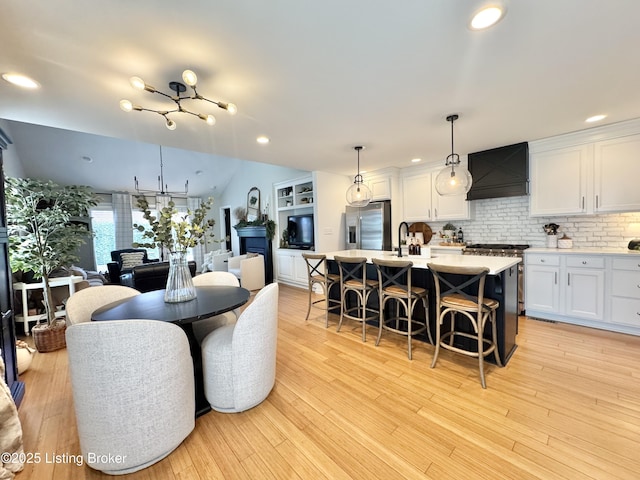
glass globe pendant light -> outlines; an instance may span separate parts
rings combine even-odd
[[[363,207],[369,204],[372,199],[372,193],[369,187],[363,182],[363,178],[360,172],[359,166],[360,162],[360,151],[365,148],[362,146],[355,146],[354,148],[358,153],[358,172],[354,179],[354,183],[349,188],[346,193],[346,198],[349,205],[357,207]]]
[[[470,173],[465,167],[460,165],[460,159],[458,154],[454,153],[453,122],[459,118],[458,114],[453,114],[446,117],[447,121],[451,122],[451,154],[446,157],[445,167],[438,174],[436,178],[435,185],[436,191],[442,196],[462,195],[467,193],[470,189],[472,185],[472,177]]]

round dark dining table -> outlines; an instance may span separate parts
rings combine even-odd
[[[243,305],[248,301],[250,294],[248,290],[240,287],[226,286],[197,286],[196,291],[196,298],[187,302],[173,303],[164,302],[164,290],[158,290],[142,293],[133,297],[103,306],[92,313],[92,321],[124,320],[129,319],[148,319],[176,323],[184,330],[189,342],[194,365],[196,405],[196,417],[210,411],[210,406],[204,395],[201,348],[195,337],[192,324],[194,322],[221,314],[235,309]]]

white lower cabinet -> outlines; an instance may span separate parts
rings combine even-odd
[[[551,313],[560,313],[560,287],[558,281],[560,273],[559,267],[533,264],[535,265],[525,265],[525,279],[526,283],[525,308],[527,312],[532,311]]]
[[[277,280],[279,282],[295,286],[308,287],[308,276],[306,263],[300,250],[279,249],[276,253],[276,258]]]
[[[532,317],[559,321],[631,334],[640,335],[640,255],[592,254],[564,253],[538,253],[533,251],[525,254],[525,306],[526,314]]]
[[[573,317],[599,321],[603,320],[604,316],[604,281],[605,277],[604,258],[600,257],[579,258],[567,257],[566,280],[565,314]],[[593,264],[596,264],[594,269],[586,266]],[[581,266],[572,265],[575,263],[581,263]]]
[[[640,330],[640,256],[637,258],[613,258],[611,272],[611,303],[610,315],[608,321],[613,324],[626,326]]]

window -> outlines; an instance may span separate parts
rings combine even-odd
[[[115,228],[113,207],[109,200],[103,199],[104,200],[91,210],[92,224],[95,237],[93,241],[96,264],[99,272],[107,272],[107,263],[111,262],[111,251],[116,250]],[[148,226],[148,222],[143,218],[143,213],[134,206],[132,210],[132,215],[133,221],[131,226],[132,236],[132,242],[141,242],[145,240],[140,232],[133,229],[133,223],[135,223]],[[174,199],[178,213],[173,219],[177,221],[187,212],[186,199]],[[160,259],[159,249],[146,249],[148,258],[151,259]],[[193,260],[193,253],[191,248],[187,253],[188,260]],[[153,203],[149,202],[153,212],[155,199],[153,199]]]
[[[95,208],[91,210],[92,226],[94,234],[93,243],[96,265],[99,272],[107,272],[107,263],[111,262],[110,252],[115,249],[115,230],[113,212],[111,209],[107,210],[100,208]]]

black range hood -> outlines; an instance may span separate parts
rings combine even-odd
[[[528,142],[524,142],[468,154],[468,167],[473,179],[472,187],[467,194],[467,200],[471,200],[504,197],[528,195]]]

